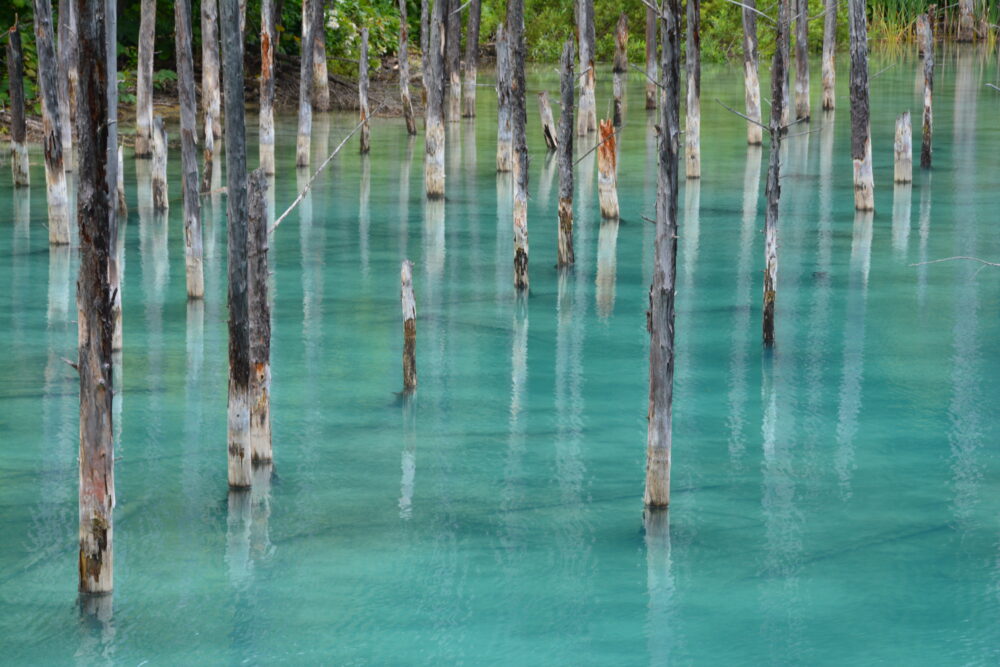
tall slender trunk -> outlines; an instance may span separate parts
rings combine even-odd
[[[298,122],[296,153],[296,167],[302,167],[309,166],[311,150],[313,61],[314,56],[313,39],[313,29],[315,25],[314,14],[321,9],[321,3],[317,0],[304,0],[302,10],[302,30],[300,70]]]
[[[364,154],[370,151],[369,103],[368,96],[369,81],[368,72],[368,55],[369,33],[367,27],[361,29],[361,45],[359,67],[359,97],[360,119],[362,123],[360,137],[360,152]]]
[[[511,105],[511,61],[509,36],[505,26],[501,23],[497,29],[496,41],[497,57],[496,71],[498,103],[498,130],[496,164],[497,172],[509,172],[512,168]]]
[[[417,384],[415,353],[416,337],[416,325],[415,320],[416,310],[412,279],[412,263],[409,259],[402,261],[400,274],[401,282],[401,304],[404,334],[404,342],[402,359],[403,373],[403,384],[405,390],[413,390]]]
[[[804,119],[808,122],[811,114],[810,103],[810,87],[808,57],[808,0],[797,0],[796,17],[796,48],[795,52],[796,60],[795,98],[796,120]]]
[[[575,261],[573,238],[573,193],[574,185],[573,172],[574,94],[575,81],[574,68],[574,41],[570,39],[565,42],[561,58],[561,83],[560,88],[562,109],[558,131],[559,200],[558,205],[558,254],[557,265],[561,267],[572,266]]]
[[[263,170],[259,169],[250,174],[247,186],[248,230],[248,296],[249,320],[250,409],[250,434],[251,456],[253,462],[270,462],[273,458],[272,447],[270,407],[270,371],[271,315],[268,300],[268,221],[266,197],[268,184]]]
[[[921,168],[930,168],[932,164],[932,146],[933,112],[932,107],[934,68],[934,56],[933,15],[930,15],[926,22],[926,30],[924,36],[924,83],[921,154]]]
[[[959,19],[957,29],[957,42],[972,42],[975,38],[975,29],[973,15],[973,0],[958,0],[959,14]]]
[[[109,242],[111,253],[109,260],[109,288],[111,292],[112,342],[112,351],[120,351],[122,347],[122,290],[124,266],[124,226],[127,221],[123,168],[123,152],[118,136],[117,22],[117,0],[104,0],[106,13],[105,48],[107,75],[106,84],[108,132],[106,158],[106,175],[109,203],[109,222],[111,234]],[[116,404],[120,414],[121,398]]]
[[[557,131],[547,91],[540,91],[538,94],[539,107],[543,138],[548,149],[551,151],[558,149],[558,138]]]
[[[153,90],[152,85],[156,8],[156,0],[141,0],[140,9],[141,13],[138,46],[138,56],[136,94],[136,119],[135,154],[139,159],[152,156],[153,128]]]
[[[62,114],[61,131],[64,149],[64,166],[67,171],[72,171],[73,134],[72,130],[73,120],[76,115],[76,99],[78,82],[76,18],[72,0],[58,0],[57,54],[59,65],[58,87],[59,87],[59,106],[66,112]]]
[[[78,369],[80,377],[79,448],[79,584],[81,593],[102,595],[113,589],[113,509],[115,504],[112,414],[113,377],[112,370],[112,298],[109,280],[109,262],[112,252],[113,200],[107,177],[109,118],[108,98],[107,5],[102,1],[76,0],[80,31],[78,42],[80,53],[80,112],[77,117],[77,133],[79,137],[80,171],[78,195],[78,218],[81,259],[77,290],[78,322]]]
[[[220,0],[222,57],[224,65],[224,77],[226,132],[227,201],[228,235],[227,244],[229,280],[228,294],[229,310],[229,385],[228,408],[228,480],[230,487],[246,487],[251,485],[250,409],[249,398],[250,370],[249,344],[247,247],[248,241],[247,186],[243,57],[243,42],[238,23],[239,0]]]
[[[193,66],[191,12],[190,0],[173,0],[175,12],[175,43],[180,105],[180,126],[182,157],[182,183],[187,295],[189,299],[201,299],[204,295],[203,254],[199,190],[199,180],[197,156],[197,105]]]
[[[594,0],[575,0],[577,4],[576,9],[581,73],[579,105],[577,119],[577,134],[583,136],[597,130],[597,124],[595,89],[596,79],[594,55],[595,43],[594,12]]]
[[[744,37],[743,43],[745,96],[746,115],[755,122],[747,121],[747,142],[751,145],[758,145],[762,143],[762,129],[759,124],[762,118],[761,107],[760,88],[758,74],[758,56],[757,15],[754,10],[756,4],[755,0],[746,0],[746,6],[742,10],[742,18]]]
[[[49,230],[49,243],[55,245],[69,244],[70,238],[67,183],[64,169],[63,146],[61,132],[62,114],[67,110],[61,109],[58,99],[57,67],[50,0],[34,0],[34,21],[36,50],[38,59],[38,72],[42,98],[43,126],[43,144],[46,172]]]
[[[655,258],[648,317],[650,351],[647,452],[644,503],[647,508],[665,508],[669,505],[672,432],[672,407],[674,364],[675,296],[677,241],[677,207],[679,140],[680,38],[679,24],[681,13],[679,0],[661,0],[661,25],[662,63],[660,77],[663,99],[660,111],[660,131],[658,151],[658,176],[656,210]]]
[[[652,6],[646,6],[646,15],[645,46],[646,68],[646,84],[645,109],[650,110],[656,109],[657,101],[657,86],[655,82],[658,80],[657,53],[657,43],[656,38],[657,26],[656,13]]]
[[[687,112],[685,126],[685,148],[686,176],[689,179],[701,177],[700,147],[700,91],[701,75],[700,52],[700,0],[687,0],[686,66],[687,74]]]
[[[614,127],[621,127],[624,121],[626,101],[626,86],[628,66],[627,50],[628,36],[628,25],[626,13],[621,12],[615,34],[615,51],[613,63],[613,94],[614,102],[613,121]]]
[[[443,43],[446,27],[447,0],[441,0],[434,3],[433,14],[431,18],[429,50],[427,61],[428,70],[425,76],[427,98],[425,128],[425,191],[428,198],[439,198],[445,195],[445,156],[444,107],[444,60]]]
[[[23,57],[20,33],[16,23],[9,29],[6,50],[11,116],[10,132],[11,136],[11,163],[14,187],[26,187],[30,185],[28,156],[26,142],[25,102],[23,84]]]
[[[409,135],[416,135],[417,131],[409,88],[410,73],[408,49],[408,39],[409,29],[407,17],[407,0],[399,0],[400,22],[399,45],[398,49],[400,86],[400,95],[403,113]]]
[[[429,61],[430,53],[430,37],[431,33],[430,20],[430,0],[421,0],[420,29],[421,67],[424,89],[424,94],[426,95],[427,84],[430,65]]]
[[[259,130],[259,156],[260,168],[268,175],[275,174],[275,152],[274,107],[275,88],[274,73],[274,47],[277,36],[275,21],[275,0],[261,0],[261,64]]]
[[[445,44],[445,64],[447,95],[447,102],[446,117],[448,122],[459,122],[461,115],[461,69],[460,58],[461,50],[460,46],[461,36],[461,0],[450,0],[450,5],[447,10]]]
[[[851,63],[850,93],[851,97],[851,139],[854,176],[855,210],[874,210],[874,192],[870,130],[869,90],[867,35],[866,16],[865,12],[866,0],[849,0],[849,20]]]
[[[470,0],[469,13],[467,24],[464,79],[463,88],[463,117],[472,117],[476,116],[476,95],[479,46],[479,37],[481,17],[481,0]]]
[[[528,263],[529,257],[527,207],[529,178],[526,133],[525,63],[526,51],[524,32],[524,0],[508,0],[506,19],[512,64],[511,95],[511,126],[514,150],[513,173],[514,286],[518,291],[527,291],[529,287]]]
[[[310,3],[318,3],[319,7],[312,12],[313,27],[313,41],[312,82],[312,103],[315,110],[320,111],[328,111],[330,107],[330,98],[326,48],[325,15],[325,0],[309,0]]]
[[[202,85],[202,110],[214,138],[222,137],[221,112],[220,73],[218,6],[218,0],[201,0]],[[206,137],[206,152],[208,143]]]
[[[836,77],[835,62],[837,15],[837,0],[825,0],[825,8],[822,62],[822,109],[832,111],[835,107],[835,81]]]

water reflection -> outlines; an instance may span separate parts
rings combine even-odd
[[[553,151],[547,151],[545,156],[542,158],[543,163],[540,182],[538,190],[538,201],[547,206],[550,201],[551,193],[557,171],[557,167],[558,159]]]
[[[646,555],[646,579],[647,607],[645,632],[650,665],[662,665],[669,664],[673,656],[676,639],[676,581],[672,559],[669,513],[667,510],[646,510],[643,518]]]
[[[330,151],[329,146],[329,140],[331,124],[331,113],[313,113],[311,140],[311,149],[312,153],[311,164],[317,166],[323,163],[329,155]]]
[[[74,655],[75,661],[80,664],[93,664],[100,662],[113,663],[115,658],[115,646],[116,630],[113,613],[113,595],[103,595],[101,596],[81,596],[78,600],[79,607],[78,611],[80,636],[79,642]]]
[[[602,220],[599,233],[597,258],[596,295],[597,312],[602,318],[607,319],[613,314],[615,298],[617,243],[619,227],[619,219]]]
[[[9,193],[12,200],[12,211],[14,227],[13,237],[15,242],[13,246],[14,254],[19,254],[25,250],[30,237],[30,211],[31,191],[27,188],[13,188]]]
[[[496,177],[496,203],[497,219],[494,266],[495,270],[495,282],[493,291],[498,312],[506,308],[509,303],[509,296],[511,291],[513,264],[513,179],[511,172],[497,172]]]
[[[71,286],[70,275],[70,262],[71,256],[70,245],[49,245],[49,261],[47,311],[47,322],[50,328],[59,325],[65,325],[69,319],[69,307]]]
[[[919,216],[919,262],[917,268],[917,297],[918,303],[922,308],[925,303],[926,296],[928,265],[928,246],[931,224],[932,202],[932,175],[927,171],[920,192],[921,196]]]
[[[433,199],[425,199],[424,210],[423,251],[428,275],[435,283],[442,278],[445,265],[446,253],[445,216],[445,201],[442,197]]]
[[[912,201],[912,183],[894,183],[894,191],[892,221],[892,243],[894,251],[902,260],[906,258],[910,228]]]
[[[407,392],[402,397],[403,440],[404,444],[401,461],[400,497],[398,503],[400,519],[408,519],[412,518],[416,468],[416,392]]]
[[[400,249],[399,256],[404,257],[409,257],[409,241],[410,189],[410,178],[416,137],[409,134],[403,158],[400,163],[399,188],[400,197],[398,215],[400,236],[399,241]]]
[[[227,500],[227,523],[225,561],[227,574],[231,585],[238,590],[244,590],[252,583],[253,566],[251,558],[250,537],[251,517],[251,489],[229,489]]]
[[[273,476],[273,464],[269,463],[254,464],[252,475],[252,486],[250,491],[251,513],[250,538],[250,551],[252,559],[259,562],[272,558],[276,549],[270,540],[269,521],[271,510],[271,491]]]
[[[684,214],[681,228],[679,232],[681,251],[680,256],[683,258],[686,298],[692,300],[695,283],[694,276],[698,260],[700,237],[700,219],[701,179],[686,179],[684,183]]]
[[[360,155],[361,163],[359,214],[359,251],[362,276],[366,281],[369,277],[369,239],[370,217],[371,171],[371,160],[369,154]]]

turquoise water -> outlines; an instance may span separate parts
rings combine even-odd
[[[359,157],[355,138],[273,236],[273,395],[275,475],[248,496],[226,492],[225,198],[205,199],[206,297],[203,304],[185,304],[178,147],[171,152],[171,211],[166,219],[152,215],[144,164],[126,160],[129,217],[125,239],[124,342],[115,417],[118,456],[114,598],[81,609],[76,592],[77,381],[61,357],[75,357],[75,250],[48,248],[41,156],[35,148],[29,196],[0,178],[0,329],[7,362],[0,367],[0,633],[4,662],[47,664],[325,663],[330,664],[995,664],[1000,658],[1000,430],[989,412],[1000,394],[999,273],[971,262],[910,265],[957,254],[1000,260],[995,201],[1000,145],[996,64],[970,51],[942,55],[937,75],[935,169],[916,172],[913,186],[892,186],[892,128],[898,111],[920,109],[917,61],[875,58],[872,100],[877,211],[871,219],[853,214],[845,60],[836,116],[819,113],[818,71],[813,74],[814,121],[787,142],[782,210],[776,351],[765,355],[760,344],[764,151],[746,149],[743,123],[712,101],[742,106],[740,68],[705,67],[703,90],[703,179],[681,184],[673,496],[669,518],[644,526],[642,509],[648,370],[645,312],[652,259],[655,152],[639,74],[631,79],[620,161],[621,224],[600,223],[593,154],[577,166],[576,269],[560,278],[555,266],[557,174],[544,153],[534,98],[529,96],[531,296],[522,312],[513,297],[509,178],[495,175],[495,102],[490,88],[480,88],[480,117],[448,127],[446,204],[424,203],[421,137],[409,142],[400,119],[375,120],[370,158]],[[418,392],[401,398],[399,261],[412,258],[418,311]],[[275,208],[283,211],[307,176],[293,171],[294,118],[280,122]],[[314,164],[354,125],[353,115],[317,117]],[[536,69],[528,85],[556,90],[551,66]],[[599,90],[598,109],[608,108],[609,84]]]

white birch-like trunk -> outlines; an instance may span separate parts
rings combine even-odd
[[[687,112],[685,122],[685,152],[686,176],[689,180],[701,177],[700,145],[700,90],[701,76],[700,53],[700,0],[687,0],[686,68],[687,72]]]
[[[318,2],[322,5],[318,8],[318,16],[314,15],[313,38],[314,49],[312,67],[312,103],[316,111],[328,111],[330,107],[330,96],[326,47],[325,16],[325,0],[308,0],[312,2]]]
[[[151,139],[152,165],[151,177],[153,198],[153,207],[155,211],[165,211],[169,209],[167,171],[167,137],[162,116],[155,116],[153,123],[153,130]]]
[[[153,117],[153,90],[152,86],[156,7],[156,0],[142,0],[139,36],[136,93],[136,117],[135,156],[139,158],[150,157],[153,151],[154,136]]]
[[[836,73],[835,62],[836,40],[837,10],[837,0],[825,0],[825,8],[822,62],[822,110],[833,110],[835,106],[835,85]]]
[[[511,171],[512,167],[511,104],[510,99],[511,95],[510,82],[511,73],[509,40],[506,28],[501,23],[497,30],[496,42],[497,56],[497,79],[498,111],[497,115],[498,123],[496,165],[497,172],[503,173]]]
[[[319,0],[305,0],[302,7],[302,31],[300,69],[298,121],[296,149],[296,167],[309,167],[311,154],[312,112],[312,62],[314,57],[313,38],[312,30],[314,23],[312,16],[313,7],[318,7]]]
[[[207,115],[206,126],[210,128],[213,139],[222,137],[221,112],[219,34],[218,11],[218,0],[202,0],[201,5],[202,85],[202,113]],[[206,173],[210,176],[211,172],[206,169]],[[206,152],[208,145],[206,137]]]
[[[747,115],[753,122],[747,121],[747,141],[749,145],[760,145],[762,141],[760,87],[758,73],[758,47],[756,15],[753,10],[755,6],[755,0],[747,0],[746,5],[742,11],[743,33],[745,105]]]
[[[594,0],[577,0],[577,29],[579,40],[579,52],[581,73],[579,102],[577,112],[577,135],[584,136],[597,130],[597,119],[595,89],[596,85],[595,56]]]
[[[895,130],[894,153],[894,183],[907,183],[912,182],[912,130],[910,114],[907,110],[897,118]]]

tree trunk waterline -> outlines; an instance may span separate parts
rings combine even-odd
[[[58,0],[57,54],[59,65],[59,74],[58,78],[59,90],[58,94],[60,107],[63,112],[62,117],[61,131],[64,149],[64,166],[66,171],[73,171],[73,134],[72,127],[76,112],[76,99],[78,83],[76,18],[72,0]]]
[[[511,61],[509,36],[505,27],[502,23],[498,25],[496,38],[497,60],[496,68],[497,72],[498,118],[498,130],[496,164],[497,172],[509,172],[512,168],[511,101]]]
[[[360,153],[365,154],[370,151],[370,136],[368,91],[369,87],[368,60],[369,31],[367,27],[361,29],[361,45],[359,67],[359,103],[361,127],[360,134]]]
[[[55,52],[50,0],[34,0],[34,23],[39,81],[42,97],[43,125],[43,144],[46,172],[49,230],[49,244],[62,245],[70,243],[70,236],[67,183],[64,169],[63,146],[61,133],[62,113],[58,100],[57,64]]]
[[[222,137],[221,114],[219,35],[218,12],[218,0],[202,0],[201,5],[202,83],[202,107],[203,113],[206,117],[206,124],[211,130],[213,138]],[[211,172],[206,168],[207,174]]]
[[[573,192],[574,188],[573,169],[574,96],[575,78],[573,65],[575,56],[573,40],[569,38],[564,46],[561,58],[561,81],[560,88],[562,109],[559,126],[558,157],[559,177],[558,224],[558,244],[557,267],[565,267],[573,265],[575,261],[573,238]]]
[[[318,3],[318,7],[312,11],[313,28],[312,32],[313,38],[312,83],[312,103],[315,111],[328,111],[330,107],[330,97],[326,48],[325,15],[325,0],[308,0],[309,3]]]
[[[167,136],[162,116],[158,115],[154,117],[153,123],[151,147],[152,159],[151,180],[154,211],[167,211],[169,207],[167,172]]]
[[[6,51],[11,117],[10,131],[11,135],[11,163],[14,187],[26,187],[30,186],[29,163],[26,142],[25,102],[23,84],[23,55],[19,28],[16,23],[9,30]]]
[[[556,150],[558,147],[558,135],[547,91],[539,91],[538,97],[540,116],[544,141],[549,150]]]
[[[808,0],[797,0],[796,15],[796,48],[795,52],[796,60],[795,99],[796,119],[808,122],[811,115],[810,100],[810,76],[808,62]]]
[[[175,41],[180,107],[180,126],[182,157],[182,180],[186,279],[187,295],[189,299],[199,299],[204,297],[203,252],[199,190],[199,180],[197,156],[197,104],[193,64],[191,15],[190,0],[173,0],[175,12]]]
[[[417,384],[415,352],[416,348],[416,310],[412,279],[412,262],[407,259],[402,262],[400,271],[401,287],[401,302],[404,340],[402,358],[403,380],[404,390],[414,390]]]
[[[646,6],[645,47],[646,69],[645,106],[646,110],[655,110],[657,105],[657,86],[655,82],[658,80],[657,53],[657,43],[656,39],[657,27],[656,13],[652,6]]]
[[[425,191],[428,198],[442,198],[445,193],[445,154],[444,109],[444,42],[446,24],[447,0],[435,2],[431,19],[429,48],[428,69],[425,76],[427,100],[425,116]]]
[[[260,167],[266,175],[273,175],[275,171],[275,145],[274,112],[275,83],[274,78],[274,46],[277,35],[275,23],[275,0],[261,0],[261,32],[260,37],[261,51],[260,103],[259,122],[259,159]]]
[[[86,594],[107,594],[113,589],[113,510],[115,503],[112,409],[113,384],[112,367],[112,297],[109,280],[109,261],[113,251],[111,225],[115,217],[107,176],[109,118],[106,3],[89,0],[75,0],[79,18],[80,33],[77,39],[80,52],[80,112],[76,118],[79,139],[80,171],[78,195],[78,218],[81,260],[77,288],[78,325],[78,370],[80,378],[79,453],[79,590]]]
[[[959,19],[957,29],[957,42],[973,42],[975,38],[975,29],[973,17],[973,0],[958,0],[959,14]]]
[[[511,124],[514,153],[512,176],[514,185],[513,203],[514,259],[514,285],[516,290],[526,292],[529,288],[529,275],[528,271],[529,255],[528,232],[528,186],[529,180],[526,135],[525,63],[526,53],[524,33],[524,0],[508,0],[506,19],[512,65],[511,92]]]
[[[156,10],[156,0],[141,0],[141,13],[138,46],[138,56],[136,88],[136,127],[134,151],[137,158],[146,158],[151,156],[153,151],[153,91],[152,84]]]
[[[270,366],[271,316],[268,298],[268,219],[266,197],[268,185],[266,175],[259,169],[250,174],[247,186],[248,230],[248,273],[250,392],[250,440],[252,463],[273,461],[270,411],[271,371]]]
[[[755,122],[747,121],[747,141],[749,145],[760,145],[762,141],[762,129],[759,124],[762,118],[761,107],[760,88],[758,74],[758,55],[757,16],[755,12],[755,0],[747,0],[746,5],[742,10],[742,20],[744,36],[743,45],[744,67],[745,99],[746,115]]]
[[[650,353],[647,448],[644,505],[648,508],[665,508],[669,506],[672,432],[672,405],[674,368],[675,292],[677,244],[677,200],[678,186],[680,70],[680,0],[661,0],[660,16],[662,53],[660,78],[663,100],[660,110],[656,212],[655,258],[648,317],[648,328],[650,336]]]
[[[866,16],[865,12],[866,0],[849,0],[849,19],[851,62],[851,106],[852,154],[854,178],[855,210],[874,210],[874,191],[870,127],[868,60]]]
[[[400,85],[400,95],[402,110],[409,136],[416,135],[417,131],[409,88],[410,71],[408,49],[408,39],[407,0],[399,0],[400,22],[399,43],[398,50]]]
[[[896,118],[894,149],[894,183],[912,183],[912,130],[910,112],[906,111]]]
[[[934,68],[934,51],[933,20],[925,17],[924,48],[924,83],[922,129],[921,168],[930,168],[932,164],[932,146],[933,112],[932,107]]]
[[[835,61],[837,14],[837,0],[825,0],[824,32],[822,58],[822,110],[831,110],[835,109],[835,84],[836,74]]]
[[[312,88],[313,78],[312,74],[314,53],[313,42],[313,28],[316,23],[312,14],[321,7],[320,1],[307,1],[303,3],[302,18],[302,32],[300,66],[299,99],[297,140],[296,145],[296,167],[306,167],[310,165],[312,121]]]
[[[615,52],[613,62],[613,119],[614,127],[621,127],[623,123],[626,105],[626,89],[628,65],[627,51],[628,37],[628,24],[626,14],[622,11],[617,24],[615,34]]]
[[[239,0],[220,0],[225,93],[227,190],[227,229],[229,328],[229,382],[227,439],[228,461],[228,481],[231,488],[251,486],[250,408],[249,397],[250,373],[250,344],[248,310],[247,212],[244,79],[243,68],[243,43],[238,21]],[[309,107],[308,93],[305,98],[305,106]]]
[[[700,0],[687,0],[686,68],[687,72],[687,111],[685,125],[685,152],[686,174],[687,179],[701,178],[700,145],[700,92],[701,74],[700,51]]]
[[[460,56],[461,52],[460,44],[461,38],[461,0],[450,0],[446,18],[445,43],[445,65],[447,96],[446,115],[447,122],[458,122],[461,117],[461,103],[462,93]]]
[[[471,0],[469,7],[469,13],[466,32],[466,48],[463,90],[463,109],[462,116],[467,117],[476,117],[476,97],[479,39],[481,16],[481,0]]]
[[[576,0],[577,26],[581,72],[580,91],[577,119],[577,135],[584,136],[597,130],[596,100],[595,96],[596,76],[594,65],[595,36],[594,19],[594,0]]]
[[[598,191],[599,203],[602,217],[606,219],[619,219],[619,206],[616,181],[617,167],[617,150],[615,128],[611,119],[599,121],[599,140],[597,161],[598,165]]]

